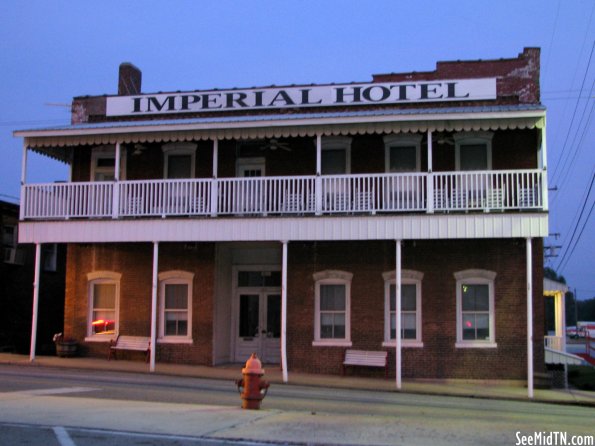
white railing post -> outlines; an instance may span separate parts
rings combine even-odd
[[[218,141],[219,141],[216,137],[213,142],[212,178],[210,184],[210,213],[211,217],[216,217],[218,213],[218,183]]]
[[[402,386],[402,378],[401,374],[402,362],[401,322],[401,244],[401,240],[396,240],[396,253],[395,276],[395,341],[396,349],[395,347],[396,362],[396,387],[399,391]]]
[[[427,154],[428,172],[426,178],[426,205],[427,213],[431,214],[434,213],[434,195],[433,172],[433,152],[432,131],[428,129],[427,134]]]
[[[317,133],[316,138],[316,168],[315,191],[315,215],[322,215],[322,205],[323,195],[322,188],[321,167],[322,139],[322,135]]]
[[[116,142],[115,149],[115,163],[114,180],[112,190],[112,218],[116,220],[119,216],[119,206],[120,200],[119,187],[119,183],[121,175],[121,146],[120,142]]]

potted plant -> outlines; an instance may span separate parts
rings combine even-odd
[[[64,338],[63,333],[57,333],[53,336],[53,340],[55,344],[57,356],[62,357],[71,357],[76,356],[77,352],[77,343],[75,339],[69,338]]]

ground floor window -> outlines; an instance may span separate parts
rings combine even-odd
[[[102,339],[100,338],[110,339],[118,332],[118,325],[119,291],[121,274],[107,271],[100,271],[89,273],[87,277],[88,281],[89,310],[88,321],[87,336],[91,338]]]
[[[350,295],[352,274],[341,271],[326,271],[314,274],[315,286],[315,322],[314,345],[335,345],[340,346],[351,345],[350,320]]]
[[[496,273],[484,270],[467,270],[455,273],[457,284],[456,296],[457,302],[457,347],[495,347],[495,318],[494,295],[494,281]]]
[[[192,325],[192,285],[194,274],[183,271],[167,271],[159,274],[159,340],[163,342],[176,342],[191,341]]]
[[[403,346],[423,346],[422,342],[421,315],[421,285],[423,273],[410,270],[401,270],[401,337]],[[391,271],[383,274],[385,285],[385,329],[384,346],[394,346],[396,338],[396,298],[395,271]]]

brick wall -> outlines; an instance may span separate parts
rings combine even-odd
[[[422,293],[422,338],[424,348],[403,348],[403,376],[420,378],[511,379],[524,379],[526,375],[526,309],[525,240],[408,241],[403,244],[402,267],[423,272]],[[354,348],[381,350],[384,337],[384,283],[381,273],[395,268],[394,242],[306,243],[289,244],[288,313],[288,357],[290,370],[326,373],[340,373],[344,348],[338,347],[313,347],[314,324],[314,272],[330,269],[338,269],[354,273],[351,290],[351,337]],[[497,349],[456,349],[456,282],[453,272],[472,268],[486,269],[498,273],[495,280],[496,334]],[[543,312],[542,273],[536,273],[534,278],[535,350],[535,370],[543,369],[543,328],[541,324]],[[534,241],[534,266],[541,271],[541,241]],[[394,370],[394,349],[389,349],[390,370]],[[358,374],[375,373],[365,370],[357,370]]]
[[[88,290],[87,273],[95,271],[111,271],[121,273],[120,292],[120,320],[119,333],[129,335],[150,336],[152,264],[152,244],[124,244],[69,245],[66,285],[65,320],[65,336],[71,336],[81,341],[86,337],[88,307]],[[182,270],[194,273],[192,308],[193,316],[192,332],[193,344],[158,344],[157,355],[158,361],[167,362],[205,364],[210,365],[212,361],[214,261],[214,245],[207,243],[193,245],[162,243],[160,247],[159,258],[159,272],[171,270]],[[93,356],[107,355],[107,343],[83,342],[83,353]]]
[[[526,310],[525,239],[507,240],[403,241],[402,267],[423,272],[422,291],[422,334],[423,348],[403,348],[403,376],[420,378],[499,379],[526,379]],[[288,305],[288,357],[290,370],[314,373],[340,374],[344,347],[313,347],[315,285],[312,274],[330,268],[354,273],[351,288],[351,337],[354,348],[381,350],[384,337],[384,282],[381,273],[395,269],[395,242],[371,241],[367,242],[290,242],[289,247]],[[81,340],[85,338],[88,307],[87,273],[100,270],[122,272],[120,291],[120,334],[150,335],[152,244],[101,245],[69,245],[66,287],[65,334]],[[212,359],[214,266],[214,245],[206,243],[189,246],[182,244],[160,244],[159,272],[177,269],[195,272],[193,302],[193,344],[158,345],[157,361],[211,365]],[[466,269],[484,269],[496,272],[495,287],[495,328],[497,348],[479,349],[456,349],[456,281],[452,273]],[[535,371],[543,370],[543,338],[542,241],[534,240],[534,333]],[[100,357],[107,353],[106,343],[83,343],[86,354]],[[358,369],[355,373],[362,375],[382,375],[381,371]],[[394,377],[394,348],[386,348],[389,352],[390,370]]]

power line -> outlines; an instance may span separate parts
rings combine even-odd
[[[582,217],[587,205],[592,189],[593,185],[595,181],[595,172],[594,172],[585,198],[583,202],[581,211],[575,225],[569,242],[563,256],[558,265],[557,272],[561,273],[566,265],[568,261],[571,257],[586,226],[595,205],[595,200],[593,203],[586,219],[574,244],[572,244]]]
[[[552,175],[552,182],[555,184],[556,175],[561,164],[565,165],[568,157],[566,157],[564,163],[560,162],[564,156],[565,151],[571,132],[579,105],[580,101],[577,99],[571,120],[568,129],[563,146],[561,150],[559,161],[556,166]],[[588,61],[580,88],[581,94],[584,89],[584,85],[586,81],[588,72],[590,68],[592,58],[595,47],[595,42],[594,40]]]

